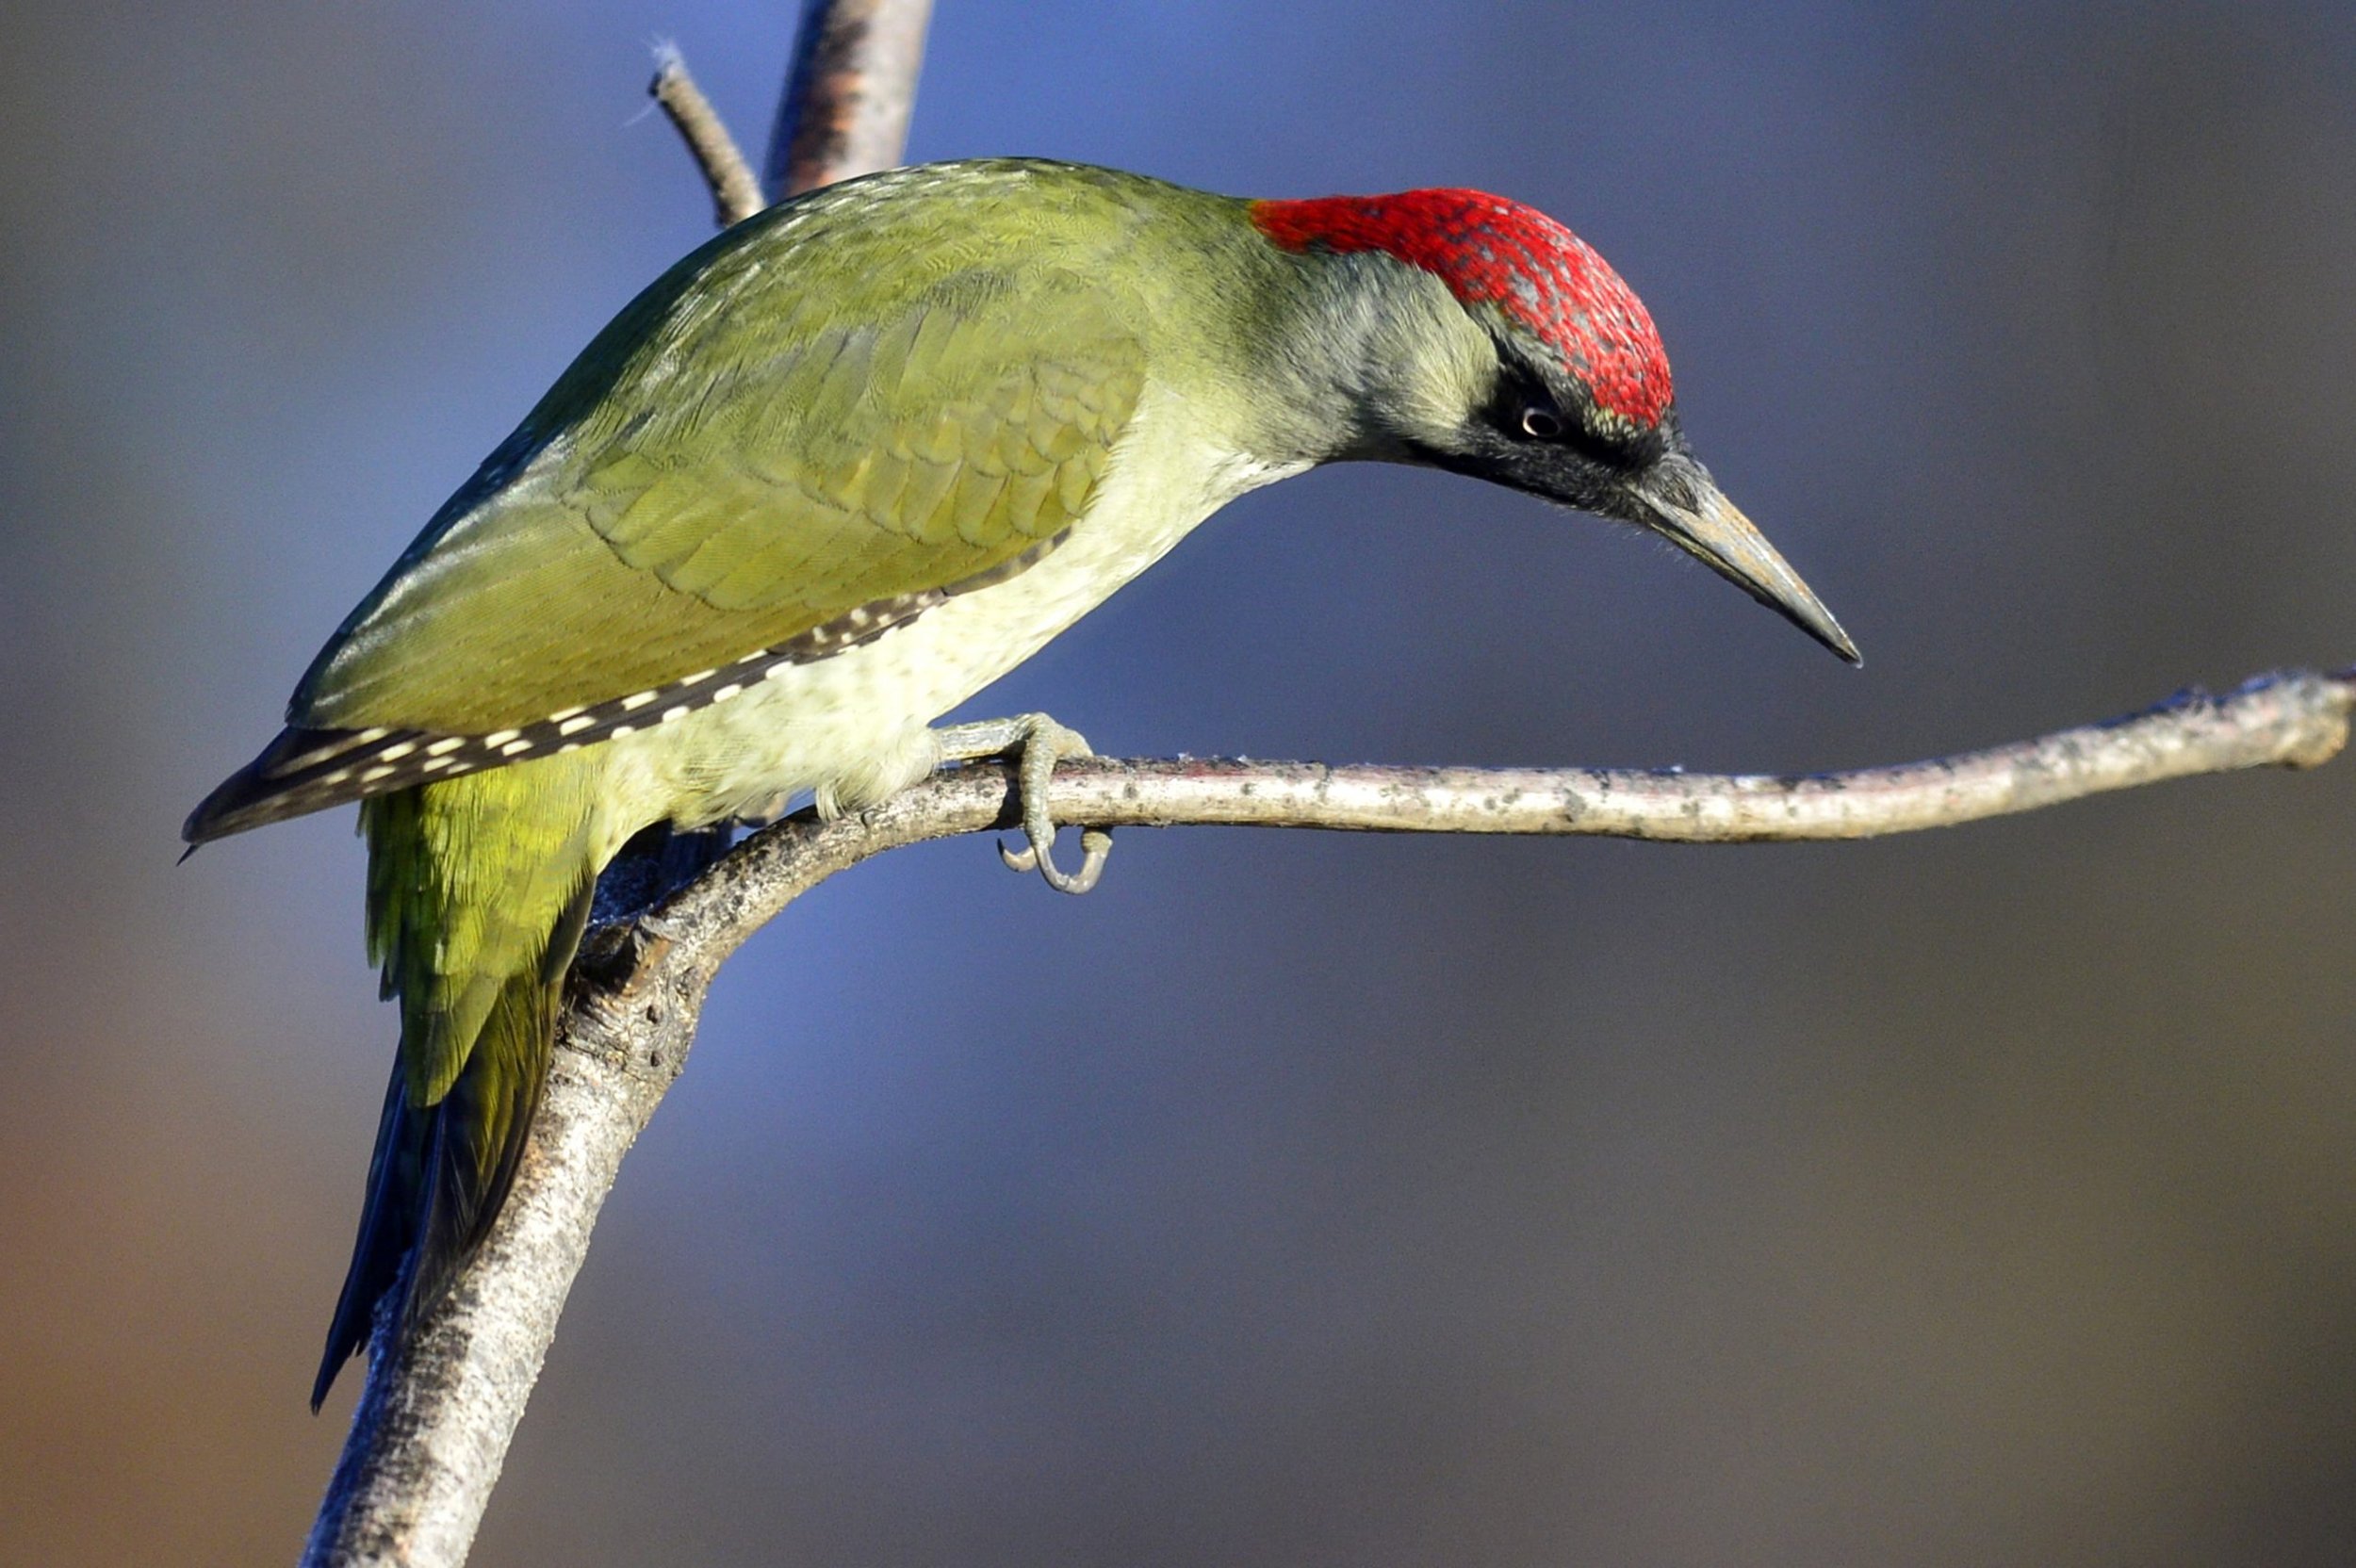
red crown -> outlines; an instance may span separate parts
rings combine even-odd
[[[1436,275],[1464,305],[1494,305],[1546,344],[1601,406],[1651,429],[1674,399],[1668,361],[1649,315],[1635,294],[1599,254],[1557,221],[1526,205],[1481,191],[1442,188],[1379,196],[1255,202],[1250,206],[1253,224],[1274,243],[1291,252],[1318,248],[1338,253],[1381,251]]]

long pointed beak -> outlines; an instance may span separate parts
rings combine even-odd
[[[1862,663],[1855,645],[1824,604],[1752,523],[1718,488],[1699,464],[1677,462],[1679,483],[1643,491],[1648,525],[1853,665]]]

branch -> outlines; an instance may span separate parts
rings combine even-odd
[[[1012,771],[994,762],[943,772],[864,813],[826,824],[805,810],[756,835],[630,924],[601,928],[576,967],[547,1099],[506,1216],[417,1341],[398,1380],[372,1377],[359,1424],[384,1434],[384,1481],[405,1495],[380,1550],[401,1544],[418,1562],[457,1561],[525,1400],[622,1158],[684,1065],[712,977],[750,934],[827,877],[897,846],[1018,825]],[[2182,777],[2261,767],[2321,765],[2345,746],[2356,700],[2356,669],[2331,677],[2300,671],[2257,678],[2220,698],[2190,692],[2142,713],[1995,748],[1912,764],[1799,776],[1726,776],[1633,770],[1414,768],[1231,760],[1072,761],[1056,770],[1051,803],[1057,821],[1120,827],[1214,825],[1370,831],[1608,836],[1688,843],[1857,839],[1949,825]],[[384,1561],[366,1554],[320,1561]]]
[[[897,164],[905,145],[932,0],[813,0],[806,8],[770,152],[769,188],[780,198]],[[678,131],[712,191],[717,225],[726,228],[765,208],[769,200],[729,131],[692,76],[677,46],[665,41],[655,48],[656,73],[647,90]]]
[[[724,229],[762,210],[767,204],[758,179],[726,125],[690,74],[677,47],[665,41],[655,48],[657,70],[647,92],[663,110],[696,162],[713,196],[715,223]]]
[[[2258,677],[2221,697],[2190,691],[2143,712],[1978,752],[1891,766],[1798,776],[1720,775],[1640,770],[1432,768],[1241,760],[1068,760],[1057,766],[1050,799],[1055,821],[1111,828],[1217,825],[1387,832],[1612,837],[1687,844],[1854,840],[1947,826],[2179,778],[2271,766],[2311,768],[2329,760],[2346,746],[2356,698],[2356,668],[2331,677],[2300,670]],[[893,847],[1021,825],[1014,769],[995,761],[941,772],[864,813],[826,824],[807,809],[751,837],[703,875],[658,903],[637,924],[656,939],[606,987],[613,994],[694,997],[748,936],[826,878]]]
[[[933,0],[809,0],[796,37],[796,54],[770,147],[767,173],[770,190],[779,198],[896,165],[903,156]]]

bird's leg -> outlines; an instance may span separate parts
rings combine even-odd
[[[1086,738],[1043,713],[1029,713],[1009,718],[958,725],[937,731],[943,761],[964,762],[1020,751],[1018,773],[1026,849],[1012,852],[1000,843],[1001,859],[1017,873],[1037,869],[1053,889],[1074,895],[1089,891],[1099,880],[1112,842],[1109,829],[1091,827],[1082,829],[1083,863],[1076,873],[1066,874],[1054,863],[1053,843],[1056,829],[1047,805],[1053,771],[1060,758],[1093,756]]]

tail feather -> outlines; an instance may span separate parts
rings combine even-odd
[[[309,1400],[314,1413],[319,1411],[344,1364],[368,1343],[375,1306],[396,1285],[412,1245],[419,1160],[418,1117],[407,1106],[403,1070],[395,1062],[372,1156],[357,1238],[328,1334],[326,1349]]]
[[[548,1074],[563,978],[581,938],[594,889],[585,883],[551,934],[538,971],[514,976],[502,989],[464,1072],[438,1108],[432,1136],[423,1242],[405,1316],[410,1321],[432,1302],[465,1258],[482,1242],[507,1200]]]
[[[541,964],[508,981],[457,1080],[439,1102],[422,1107],[413,1102],[404,1067],[397,1062],[387,1090],[358,1234],[312,1393],[312,1409],[318,1411],[344,1364],[369,1344],[380,1302],[391,1298],[397,1342],[433,1307],[489,1232],[509,1195],[547,1080],[563,977],[585,923],[590,896],[586,888],[565,911]]]
[[[401,1343],[439,1298],[491,1228],[507,1198],[548,1074],[563,979],[586,924],[597,866],[580,793],[563,787],[520,788],[527,766],[373,798],[363,808],[370,850],[370,944],[403,1011],[402,1048],[386,1092],[358,1234],[311,1396],[316,1411],[346,1361],[368,1344],[381,1316],[388,1315],[392,1344]],[[451,858],[454,846],[524,846],[501,867]]]

